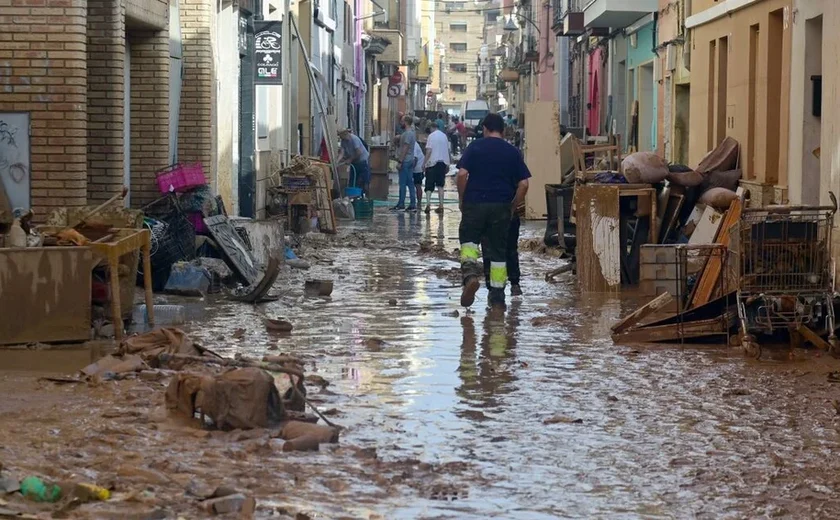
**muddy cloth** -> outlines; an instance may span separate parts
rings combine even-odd
[[[175,328],[160,328],[141,335],[131,337],[123,341],[118,350],[122,354],[138,354],[145,358],[157,357],[160,353],[201,356],[206,350],[197,346],[182,330]]]
[[[197,411],[210,418],[218,428],[223,430],[267,427],[280,422],[285,416],[284,407],[279,393],[270,374],[260,368],[243,368],[229,371],[214,377],[185,373],[176,375],[171,381],[165,396],[166,405],[168,410],[192,417]]]
[[[739,161],[739,142],[730,137],[726,137],[716,148],[708,153],[701,161],[696,170],[704,175],[715,171],[728,171],[736,168]]]
[[[479,259],[479,244],[482,244],[484,258],[490,262],[489,273],[489,288],[503,291],[507,280],[506,254],[508,233],[510,228],[511,212],[510,203],[472,203],[464,202],[462,209],[462,216],[459,228],[460,257],[463,281],[473,276],[480,278],[483,276],[483,269]]]
[[[514,215],[511,219],[507,235],[506,252],[506,265],[507,275],[512,285],[519,285],[521,276],[518,247],[521,222],[519,215]],[[484,254],[483,259],[485,279],[487,286],[490,287],[490,277],[491,263],[488,255]],[[482,242],[482,251],[486,251],[487,247]]]

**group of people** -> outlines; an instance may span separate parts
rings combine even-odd
[[[457,163],[456,181],[461,219],[459,227],[460,257],[462,276],[461,306],[469,307],[473,304],[483,277],[488,289],[488,303],[493,307],[505,307],[505,288],[509,278],[511,285],[511,295],[521,295],[518,250],[519,231],[531,174],[518,148],[506,140],[505,121],[499,114],[490,113],[481,122],[482,137],[466,147]],[[416,211],[422,204],[424,190],[426,195],[426,213],[430,213],[432,196],[436,188],[438,192],[437,213],[443,214],[445,177],[452,163],[451,137],[446,134],[446,122],[442,116],[426,129],[427,137],[425,154],[418,143],[413,116],[404,116],[401,121],[402,130],[397,147],[397,158],[399,166],[399,200],[392,210]],[[370,170],[367,162],[369,155],[363,142],[347,129],[340,132],[342,152],[340,164],[352,164],[356,172],[357,184],[365,190],[370,178]],[[405,206],[407,191],[409,195],[409,207]]]
[[[443,213],[444,189],[446,175],[452,162],[452,156],[447,138],[438,124],[426,128],[426,149],[425,154],[417,141],[413,116],[404,116],[402,122],[403,131],[400,135],[397,151],[397,159],[399,171],[399,200],[392,210],[416,211],[422,205],[424,188],[426,195],[426,213],[430,213],[432,195],[437,187],[439,203],[436,212]],[[409,207],[405,206],[407,191],[409,195]]]

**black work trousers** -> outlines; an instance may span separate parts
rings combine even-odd
[[[485,262],[489,262],[487,281],[490,288],[504,290],[507,279],[507,266],[506,259],[508,235],[511,217],[511,203],[463,203],[462,208],[462,216],[459,229],[460,255],[463,281],[474,276],[480,278],[485,273],[479,258],[480,253],[479,245]]]
[[[507,235],[506,248],[506,263],[507,277],[512,285],[519,285],[521,276],[518,251],[518,246],[521,223],[519,215],[514,215],[511,219]],[[491,262],[488,256],[484,254],[483,259],[486,284],[490,286],[490,276]],[[482,243],[482,251],[485,247]]]

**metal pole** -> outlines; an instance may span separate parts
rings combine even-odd
[[[333,176],[333,181],[335,185],[335,189],[340,192],[340,182],[336,162],[336,155],[337,151],[329,137],[334,137],[334,133],[329,130],[334,126],[329,124],[325,106],[317,87],[311,65],[309,55],[300,35],[297,24],[293,15],[289,13],[290,24],[298,41],[299,47],[306,63],[306,69],[309,82],[310,88],[315,94],[316,102],[324,128],[325,135],[324,140],[327,145],[330,164]]]

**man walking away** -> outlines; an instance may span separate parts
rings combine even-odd
[[[489,114],[483,121],[483,139],[476,140],[465,150],[458,164],[457,185],[462,216],[459,228],[460,254],[463,285],[461,304],[467,308],[472,305],[480,285],[482,266],[479,260],[479,244],[485,244],[484,256],[490,260],[488,300],[490,304],[503,307],[505,299],[504,290],[507,279],[506,254],[506,244],[513,210],[523,204],[531,175],[519,151],[503,139],[504,121],[498,114]]]
[[[339,131],[339,136],[341,140],[341,156],[337,165],[351,164],[355,173],[355,186],[362,188],[364,194],[367,195],[370,181],[369,152],[360,138],[352,133],[350,129],[343,129]]]
[[[444,192],[445,178],[451,163],[451,156],[446,135],[438,129],[434,129],[428,128],[430,133],[427,139],[426,148],[425,164],[427,165],[426,176],[425,190],[427,194],[427,204],[425,210],[426,213],[430,213],[431,197],[436,185],[438,189],[439,205],[436,212],[442,215],[443,211]]]
[[[518,246],[521,223],[521,218],[524,214],[525,207],[524,203],[515,209],[512,215],[507,236],[506,253],[506,267],[508,278],[511,284],[511,296],[522,296],[522,291],[520,285],[521,274],[519,261]],[[491,262],[486,252],[483,256],[485,279],[489,288],[490,285],[490,278]],[[487,251],[486,243],[482,243],[482,252]]]
[[[422,206],[423,184],[425,158],[422,149],[419,144],[420,143],[415,142],[414,149],[414,154],[415,163],[413,171],[413,178],[414,186],[417,196],[417,207]]]
[[[410,196],[410,204],[406,211],[416,211],[416,193],[413,187],[414,145],[416,142],[416,136],[413,125],[413,118],[410,116],[404,116],[402,120],[402,125],[403,131],[400,137],[397,158],[399,166],[399,197],[397,205],[392,208],[392,210],[400,210],[405,209],[405,192],[408,191]]]

